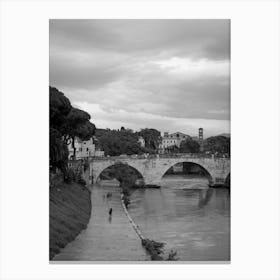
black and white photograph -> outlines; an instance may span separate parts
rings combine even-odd
[[[276,0],[149,0],[56,0],[0,0],[0,249],[0,280],[7,280],[276,280],[280,280],[280,94],[280,2]]]
[[[49,256],[51,263],[72,261],[77,262],[150,262],[154,261],[191,262],[230,262],[230,52],[230,19],[50,19],[49,24],[49,101],[50,171],[49,214]]]

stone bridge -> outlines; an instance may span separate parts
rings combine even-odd
[[[166,157],[144,158],[135,158],[129,157],[125,158],[115,157],[108,158],[92,159],[90,163],[90,174],[93,183],[96,183],[101,173],[107,168],[115,164],[120,163],[126,164],[137,170],[142,176],[144,180],[145,184],[160,184],[161,179],[168,169],[178,163],[187,162],[196,164],[200,166],[205,170],[206,170],[209,176],[209,184],[212,185],[224,184],[226,179],[230,173],[230,158],[208,158],[204,157],[184,156],[178,157]]]

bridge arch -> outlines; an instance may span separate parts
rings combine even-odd
[[[210,174],[209,179],[210,185],[219,184],[223,184],[226,178],[230,171],[230,163],[229,159],[221,158],[221,159],[202,157],[186,157],[166,157],[144,158],[111,158],[95,159],[90,162],[90,179],[92,183],[96,183],[96,180],[99,176],[103,170],[112,165],[119,163],[123,163],[135,169],[140,173],[144,180],[145,184],[149,185],[153,185],[160,184],[161,179],[168,169],[174,165],[178,163],[187,162],[196,164],[200,166],[206,170]]]
[[[199,162],[198,162],[191,160],[186,159],[182,159],[182,160],[175,161],[169,165],[162,169],[161,174],[162,172],[160,179],[162,179],[169,169],[180,163],[185,164],[183,163],[188,163],[198,167],[203,170],[206,175],[205,177],[208,179],[210,185],[212,185],[214,180],[214,177],[210,170],[208,170],[207,166],[202,166],[204,165]]]
[[[93,171],[93,173],[94,181],[97,182],[100,178],[101,174],[108,169],[114,166],[118,166],[120,164],[126,166],[131,169],[136,173],[138,177],[144,180],[144,177],[142,172],[135,166],[132,165],[134,164],[129,164],[126,162],[110,162],[110,163],[103,165],[98,168],[98,170]]]

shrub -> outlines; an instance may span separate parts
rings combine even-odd
[[[121,184],[121,186],[124,196],[129,196],[130,194],[129,189],[125,187],[124,188]]]
[[[177,261],[178,260],[177,256],[176,258],[177,252],[172,250],[171,250],[168,256],[167,261]]]
[[[123,200],[125,207],[127,208],[130,203],[130,200],[128,196],[124,195]]]
[[[143,239],[142,241],[142,245],[147,251],[151,256],[151,260],[163,260],[163,258],[159,255],[163,253],[163,251],[164,243],[160,242],[157,242],[153,240],[147,239]]]

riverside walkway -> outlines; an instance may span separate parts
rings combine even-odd
[[[78,235],[75,240],[70,243],[55,256],[51,262],[62,261],[131,261],[143,261],[150,260],[141,244],[140,240],[129,221],[121,205],[120,192],[120,188],[115,186],[109,185],[97,186],[97,185],[92,188],[92,211],[90,220],[87,228]],[[113,210],[111,219],[108,213],[111,207]],[[108,192],[112,192],[112,196],[107,198],[106,195]]]

